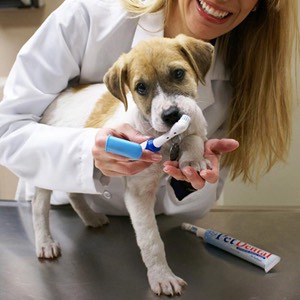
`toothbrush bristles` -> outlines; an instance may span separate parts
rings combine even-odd
[[[182,115],[181,119],[184,121],[185,121],[189,122],[191,118],[187,115]]]

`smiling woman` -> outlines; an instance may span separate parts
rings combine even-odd
[[[296,63],[292,59],[293,48],[299,54],[298,1],[292,0],[281,1],[277,0],[235,0],[231,1],[209,0],[177,0],[171,1],[165,0],[149,1],[147,5],[141,5],[135,0],[123,0],[125,6],[128,10],[138,14],[149,12],[154,12],[164,7],[166,11],[165,29],[164,34],[171,37],[176,36],[179,32],[205,40],[210,40],[218,45],[217,50],[223,58],[227,70],[230,74],[231,83],[233,88],[231,105],[228,117],[229,126],[227,136],[238,140],[240,145],[237,150],[224,157],[223,165],[230,169],[232,178],[242,175],[243,181],[257,181],[261,175],[269,171],[277,161],[284,161],[289,150],[291,134],[291,123],[292,87],[291,68],[296,64],[300,55],[296,55]]]

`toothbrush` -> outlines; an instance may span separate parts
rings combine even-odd
[[[141,144],[136,143],[126,140],[112,136],[108,136],[105,147],[106,152],[117,154],[123,156],[133,159],[139,159],[142,155],[142,151],[145,149],[149,150],[153,152],[158,152],[161,148],[163,144],[169,141],[169,140],[182,133],[187,129],[190,123],[191,119],[188,115],[182,115],[178,122],[176,122],[168,132],[158,137],[149,139]]]
[[[142,149],[146,149],[151,151],[154,152],[158,152],[161,148],[163,144],[167,142],[174,137],[184,132],[188,127],[190,123],[191,119],[188,115],[182,115],[178,122],[176,122],[168,132],[156,138],[147,140],[141,144]]]

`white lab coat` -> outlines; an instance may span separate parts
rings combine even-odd
[[[84,193],[94,209],[113,215],[126,215],[127,211],[123,202],[124,187],[122,178],[112,178],[106,187],[93,177],[93,159],[91,151],[97,130],[92,128],[60,128],[48,126],[38,123],[44,111],[51,102],[70,83],[82,83],[101,82],[106,71],[123,52],[128,52],[130,48],[141,40],[163,35],[163,13],[160,12],[133,19],[116,1],[104,0],[66,0],[57,10],[53,12],[27,43],[22,48],[8,77],[4,92],[4,98],[0,105],[0,163],[12,170],[20,179],[16,198],[20,200],[32,200],[34,186],[38,186],[56,191],[52,198],[52,203],[63,203],[67,201],[67,192]],[[231,96],[231,87],[228,74],[216,50],[213,65],[207,77],[206,87],[199,86],[199,104],[203,111],[208,123],[208,138],[224,137],[224,128]],[[156,206],[156,213],[174,214],[179,213],[187,213],[198,217],[207,212],[215,202],[220,192],[224,180],[222,176],[217,184],[206,184],[204,188],[189,195],[181,201],[177,199],[167,179],[162,182]]]

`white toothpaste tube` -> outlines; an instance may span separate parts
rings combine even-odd
[[[222,233],[209,229],[205,229],[186,223],[182,223],[182,229],[193,232],[199,237],[203,238],[204,241],[221,249],[239,257],[260,267],[264,269],[266,273],[270,271],[275,265],[279,263],[281,258],[264,250],[258,248],[247,243]]]

